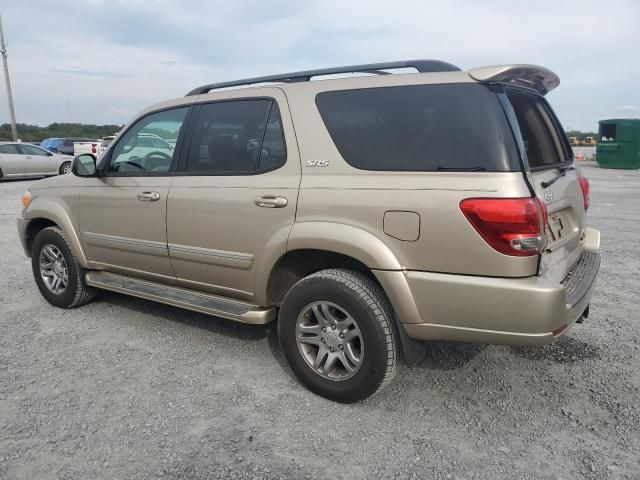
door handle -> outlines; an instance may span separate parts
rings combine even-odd
[[[262,196],[256,198],[254,202],[257,206],[267,208],[281,208],[285,207],[288,203],[287,198],[279,196],[266,195]]]
[[[137,194],[137,199],[141,201],[148,201],[150,202],[154,201],[158,201],[160,198],[160,194],[157,192],[141,192]]]

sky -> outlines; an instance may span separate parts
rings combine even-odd
[[[511,63],[529,63],[545,66],[558,74],[562,84],[547,96],[566,129],[595,130],[599,119],[627,117],[640,118],[640,0],[552,1],[484,0],[480,1],[360,0],[224,0],[143,1],[139,0],[1,0],[0,7],[5,33],[17,122],[44,125],[54,122],[75,122],[101,124],[124,124],[139,111],[153,103],[180,96],[199,84],[292,71],[343,65],[420,58],[446,60],[465,70],[478,66]],[[6,89],[0,80],[0,124],[9,122]]]

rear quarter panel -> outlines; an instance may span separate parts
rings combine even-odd
[[[322,222],[351,225],[377,237],[396,257],[401,269],[476,275],[507,277],[524,277],[536,274],[538,257],[510,257],[493,250],[479,235],[465,218],[459,207],[460,200],[473,197],[530,197],[522,172],[381,172],[356,169],[344,161],[333,142],[316,107],[315,96],[329,85],[336,90],[353,88],[353,81],[318,81],[300,88],[295,85],[287,85],[286,90],[296,130],[302,162],[302,177],[296,222]],[[419,234],[417,239],[410,241],[397,239],[384,232],[384,216],[387,211],[416,212],[419,218]],[[429,82],[470,81],[459,72],[428,75]],[[425,75],[398,75],[394,81],[401,85],[425,83]],[[372,77],[362,83],[358,82],[358,88],[382,85],[381,80]],[[381,263],[373,260],[369,268],[386,268]],[[309,160],[315,165],[324,165],[316,161],[327,161],[327,166],[307,166]],[[383,85],[391,85],[386,78]]]

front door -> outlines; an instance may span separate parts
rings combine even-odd
[[[243,92],[228,92],[236,98],[201,104],[194,111],[195,121],[189,149],[171,187],[167,215],[167,230],[170,256],[179,285],[250,301],[254,300],[255,278],[263,262],[285,253],[288,235],[294,220],[300,176],[300,164],[292,125],[284,95],[279,88],[264,88],[262,98],[242,98]]]
[[[84,248],[91,268],[104,269],[134,276],[172,283],[175,279],[168,255],[166,232],[166,204],[174,166],[178,157],[186,115],[189,107],[181,107],[152,113],[141,118],[116,140],[117,142],[100,164],[101,177],[87,179],[80,196],[79,221]],[[150,148],[150,138],[157,140],[158,147]]]
[[[23,155],[25,174],[40,174],[49,175],[57,173],[58,165],[52,153],[34,145],[24,144],[17,146]]]

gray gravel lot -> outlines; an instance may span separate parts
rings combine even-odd
[[[587,164],[583,170],[592,183],[591,225],[602,230],[602,268],[590,318],[551,346],[530,349],[447,343],[430,343],[426,357],[414,367],[402,367],[390,387],[374,398],[355,405],[338,405],[309,393],[292,378],[279,353],[273,328],[243,325],[116,294],[103,293],[89,306],[67,311],[51,307],[39,296],[18,241],[15,224],[20,196],[31,181],[0,182],[0,246],[2,250],[0,285],[0,479],[71,478],[296,478],[573,479],[640,478],[640,172],[602,170]]]

